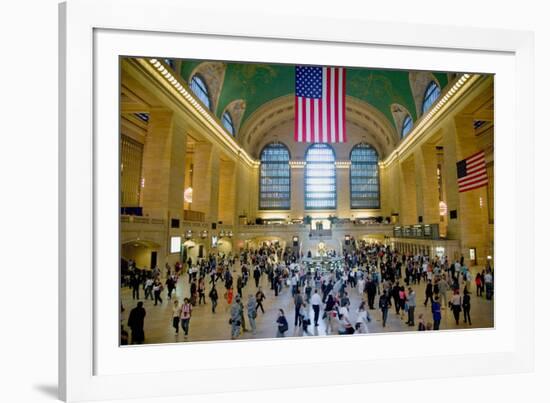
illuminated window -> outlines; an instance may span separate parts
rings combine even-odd
[[[191,80],[190,88],[193,92],[205,106],[209,109],[211,109],[211,105],[210,100],[208,89],[203,79],[199,75],[194,75]]]
[[[335,156],[333,149],[327,144],[321,143],[310,146],[306,153],[305,180],[305,209],[336,209],[336,179]]]
[[[264,147],[261,154],[260,177],[260,193],[259,208],[263,210],[286,210],[290,209],[290,164],[289,166],[290,155],[286,146],[280,143],[270,143]]]
[[[233,123],[231,116],[228,112],[224,112],[224,113],[222,117],[222,123],[226,130],[233,136],[235,136],[235,131]]]
[[[427,87],[424,95],[422,107],[422,113],[426,113],[431,107],[438,98],[440,94],[440,89],[438,85],[433,81],[431,81]]]
[[[378,155],[376,150],[368,144],[362,143],[355,146],[352,150],[350,156],[351,161],[350,174],[351,206],[352,209],[375,209],[380,207],[379,178]]]
[[[410,115],[407,115],[403,121],[401,132],[401,138],[404,138],[410,131],[412,129],[413,123],[412,119]]]

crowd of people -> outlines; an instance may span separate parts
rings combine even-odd
[[[267,283],[275,305],[284,288],[286,303],[290,295],[290,313],[279,308],[273,328],[275,337],[285,337],[293,320],[295,330],[293,335],[310,335],[322,320],[327,334],[344,334],[367,333],[375,311],[379,310],[382,327],[386,327],[391,309],[410,328],[421,331],[441,329],[442,310],[450,309],[457,326],[462,322],[471,326],[472,281],[476,288],[476,297],[492,299],[494,287],[494,273],[489,265],[474,278],[462,259],[450,263],[446,257],[430,258],[426,256],[401,254],[385,245],[361,241],[356,243],[341,256],[339,265],[330,269],[303,263],[302,257],[289,248],[283,249],[278,244],[263,245],[256,249],[243,250],[238,254],[212,254],[203,259],[165,266],[164,274],[158,267],[148,270],[139,270],[131,260],[123,274],[122,285],[131,288],[133,299],[139,301],[129,314],[127,324],[131,331],[131,341],[122,322],[121,329],[122,343],[139,344],[145,342],[144,325],[146,314],[140,295],[158,305],[164,304],[163,296],[172,303],[172,326],[176,335],[182,330],[185,340],[189,337],[194,307],[209,304],[211,313],[215,315],[221,298],[228,308],[221,314],[228,314],[230,339],[238,338],[245,332],[257,333],[257,313],[265,314],[264,303],[267,291],[260,285]],[[416,314],[418,301],[426,306],[432,315]],[[183,290],[184,300],[180,301],[174,298],[176,287],[189,287]],[[352,307],[350,293],[356,293],[359,298],[357,305]],[[417,300],[416,290],[424,288],[424,295]]]

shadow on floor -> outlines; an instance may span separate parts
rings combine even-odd
[[[51,385],[34,385],[34,389],[40,392],[44,395],[56,399],[54,400],[59,400],[58,391],[58,387],[59,386],[50,384]]]

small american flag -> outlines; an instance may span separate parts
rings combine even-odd
[[[295,66],[295,124],[294,133],[296,142],[323,143],[329,143],[346,142],[345,104],[346,73],[345,68],[325,67]]]
[[[457,162],[457,168],[458,188],[459,192],[463,192],[475,189],[484,186],[488,184],[488,177],[486,168],[485,155],[483,150],[465,159]]]

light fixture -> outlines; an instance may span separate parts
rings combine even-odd
[[[439,212],[440,216],[445,216],[447,213],[447,206],[445,202],[444,201],[440,201],[439,204]]]
[[[184,201],[188,203],[192,203],[193,191],[194,190],[190,187],[189,187],[184,190]]]

